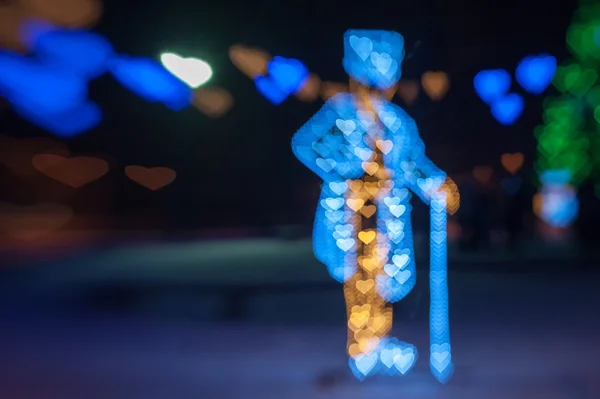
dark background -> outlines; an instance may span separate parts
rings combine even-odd
[[[106,1],[104,14],[95,30],[108,38],[119,53],[158,58],[163,50],[204,59],[213,67],[214,75],[208,86],[226,88],[234,97],[235,105],[223,118],[211,119],[192,108],[176,113],[159,104],[150,104],[123,88],[107,74],[91,83],[91,97],[104,108],[104,122],[97,128],[67,142],[74,155],[98,154],[112,158],[115,168],[100,180],[77,190],[68,201],[77,213],[123,217],[151,215],[162,228],[186,229],[220,226],[263,226],[301,223],[310,225],[319,190],[319,179],[294,158],[290,148],[291,135],[317,111],[323,101],[306,104],[292,97],[277,108],[257,93],[252,81],[238,71],[228,58],[228,48],[236,43],[262,48],[274,55],[298,58],[325,81],[348,82],[342,66],[342,36],[345,29],[355,28],[396,30],[405,36],[407,57],[403,65],[404,78],[419,80],[426,70],[447,71],[452,86],[443,101],[433,102],[423,91],[411,106],[395,98],[416,120],[430,157],[451,176],[470,172],[476,165],[491,165],[498,176],[505,175],[499,159],[504,152],[524,152],[526,161],[521,175],[531,184],[536,179],[531,168],[536,155],[533,128],[541,122],[542,101],[553,89],[538,97],[526,94],[515,82],[511,90],[525,95],[525,113],[512,128],[498,124],[473,89],[472,79],[480,69],[505,68],[512,72],[524,56],[548,52],[561,62],[568,57],[564,36],[577,2],[508,1],[436,0],[401,2],[370,1],[365,3],[326,0],[258,1],[224,0],[217,2],[140,0],[136,1]],[[169,166],[179,173],[176,182],[164,189],[153,193],[129,181],[122,172],[124,165]],[[6,111],[1,119],[6,131],[17,136],[46,136],[44,132]],[[4,190],[3,199],[22,203],[32,199],[28,190]],[[51,189],[43,199],[53,200]]]
[[[395,98],[416,120],[430,157],[460,184],[462,210],[475,207],[478,221],[488,213],[477,198],[501,197],[500,179],[507,176],[499,157],[506,152],[524,152],[522,209],[530,218],[535,176],[532,170],[536,144],[532,129],[542,121],[542,98],[553,93],[552,87],[542,97],[529,96],[515,84],[511,90],[525,95],[525,113],[512,128],[498,124],[473,89],[473,78],[480,69],[505,68],[512,72],[524,56],[548,52],[561,62],[568,58],[564,37],[577,2],[436,0],[342,2],[302,0],[280,1],[104,0],[105,13],[95,30],[109,38],[119,53],[158,58],[163,50],[201,58],[212,64],[215,74],[208,86],[227,88],[236,101],[232,110],[220,119],[212,119],[192,108],[177,113],[133,95],[107,75],[91,82],[91,97],[105,110],[102,126],[66,142],[73,155],[97,155],[111,161],[110,174],[76,190],[43,176],[21,178],[0,165],[0,201],[24,205],[50,201],[70,206],[77,216],[50,240],[39,243],[0,240],[0,267],[0,282],[0,354],[0,398],[49,399],[198,399],[291,399],[375,397],[379,398],[598,399],[600,390],[598,368],[600,324],[594,315],[600,300],[597,251],[584,252],[574,244],[579,237],[565,233],[563,242],[538,243],[525,238],[517,251],[498,250],[469,254],[448,245],[448,278],[455,377],[445,387],[435,382],[428,369],[429,314],[428,241],[421,228],[429,223],[426,207],[413,199],[418,285],[394,309],[394,336],[418,346],[421,358],[413,373],[400,379],[376,379],[360,384],[350,375],[346,353],[346,311],[341,285],[332,280],[323,265],[315,259],[308,233],[305,240],[260,237],[251,227],[312,224],[321,182],[292,155],[290,137],[321,107],[322,101],[307,104],[291,98],[277,108],[259,95],[251,81],[228,60],[229,45],[242,44],[263,48],[274,55],[298,58],[325,81],[348,82],[342,67],[342,34],[347,29],[393,29],[405,35],[408,56],[403,65],[404,78],[419,80],[428,69],[448,72],[452,87],[443,101],[434,102],[424,93],[410,106]],[[154,193],[128,180],[122,168],[134,164],[171,167],[179,173],[174,183]],[[0,107],[0,132],[18,137],[51,136]],[[458,177],[470,174],[476,165],[491,165],[496,174],[481,196],[470,195]],[[214,227],[250,227],[244,239],[206,240],[191,233],[178,242],[178,232],[206,228],[214,238]],[[599,211],[588,184],[580,190],[581,221],[594,238],[598,223],[586,213]],[[79,218],[87,218],[111,240],[87,248]],[[140,226],[160,231],[159,237],[138,235]],[[520,208],[495,206],[494,213]],[[11,258],[3,250],[17,248]]]

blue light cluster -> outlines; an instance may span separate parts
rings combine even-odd
[[[309,72],[305,65],[299,60],[276,56],[267,64],[268,75],[265,76],[261,75],[255,77],[254,81],[258,91],[273,104],[278,105],[282,103],[288,96],[295,94],[301,89],[309,77]]]
[[[358,355],[355,359],[351,359],[349,363],[352,373],[360,380],[364,380],[365,376],[379,374],[394,376],[399,376],[407,374],[414,366],[418,358],[418,352],[415,346],[405,342],[400,341],[395,338],[386,338],[381,340],[378,350],[363,354]]]
[[[158,62],[149,58],[125,56],[115,56],[108,64],[109,70],[113,77],[124,86],[149,102],[153,103],[157,102],[161,103],[175,111],[181,110],[189,105],[191,97],[191,90],[180,80],[173,75]]]
[[[88,31],[57,29],[52,29],[35,37],[32,48],[38,60],[46,66],[72,73],[87,80],[95,78],[105,73],[107,69],[107,63],[114,55],[114,50],[111,44],[104,38],[92,32]]]
[[[505,70],[499,69],[497,70],[485,70],[480,72],[475,76],[474,81],[475,90],[483,101],[489,105],[493,116],[495,117],[497,121],[504,125],[513,125],[523,112],[524,102],[523,97],[516,93],[508,93],[511,85],[511,79],[510,74]]]
[[[397,302],[406,296],[416,284],[416,273],[412,236],[410,199],[412,192],[431,206],[432,225],[431,236],[431,369],[437,380],[448,381],[452,367],[450,353],[448,318],[448,291],[446,279],[446,203],[440,187],[447,177],[425,154],[425,147],[414,121],[406,112],[377,93],[359,94],[340,93],[328,100],[318,113],[295,134],[292,140],[292,149],[297,158],[324,181],[314,223],[313,241],[315,256],[325,264],[334,279],[345,284],[346,303],[349,309],[357,308],[356,314],[349,314],[349,326],[365,329],[376,319],[389,318],[389,328],[371,328],[376,337],[361,343],[360,332],[348,331],[357,338],[349,342],[349,346],[358,345],[361,349],[359,353],[349,347],[351,369],[359,380],[379,372],[386,374],[404,374],[413,366],[417,356],[416,347],[386,336],[391,326],[391,312],[384,308],[385,303]],[[402,36],[394,32],[368,31],[346,32],[344,65],[350,76],[364,85],[382,90],[396,83],[400,76],[403,42]],[[374,50],[377,54],[376,60],[393,58],[388,69],[371,57]],[[374,228],[365,227],[371,217],[375,218]],[[369,282],[374,282],[373,296],[369,294]],[[365,323],[351,320],[356,316],[356,320],[367,318]]]
[[[31,57],[8,51],[0,51],[0,96],[4,97],[10,102],[17,113],[31,122],[61,137],[71,137],[97,126],[103,117],[100,107],[88,99],[87,87],[90,80],[96,78],[109,70],[118,81],[147,100],[161,102],[175,110],[181,109],[190,104],[191,94],[190,89],[154,60],[116,55],[110,43],[100,35],[89,31],[57,28],[38,21],[28,21],[21,28],[22,41],[35,56]]]
[[[540,193],[541,195],[541,203],[540,216],[545,222],[554,227],[565,228],[569,226],[576,220],[579,210],[579,203],[575,189],[569,185],[572,176],[570,171],[565,168],[560,170],[548,170],[540,174],[540,179],[542,186]]]
[[[401,65],[404,55],[404,39],[402,35],[392,31],[350,30],[345,33],[344,40],[344,55],[343,64],[347,73],[363,85],[381,90],[387,89],[399,81],[401,74]]]
[[[480,71],[474,78],[474,84],[476,92],[483,101],[490,106],[491,112],[495,119],[503,125],[511,125],[515,123],[522,113],[524,108],[524,101],[522,96],[516,93],[509,93],[511,85],[511,76],[506,70],[502,69]],[[525,91],[535,95],[541,94],[551,83],[557,68],[557,63],[554,57],[546,54],[525,57],[516,68],[515,75],[517,81]]]

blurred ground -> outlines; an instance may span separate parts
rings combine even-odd
[[[21,399],[136,399],[209,398],[213,399],[328,398],[424,398],[597,399],[600,395],[597,360],[600,355],[600,326],[597,307],[600,302],[600,276],[596,260],[544,255],[522,259],[514,255],[453,257],[450,263],[451,326],[456,370],[453,380],[446,386],[439,385],[427,370],[428,314],[426,258],[417,258],[421,273],[418,285],[408,297],[396,305],[394,335],[419,347],[421,358],[411,374],[403,378],[378,378],[359,384],[350,377],[345,356],[345,312],[341,286],[328,277],[324,267],[313,259],[308,240],[256,239],[239,241],[169,242],[163,244],[112,246],[45,262],[24,264],[18,268],[4,269],[0,283],[0,321],[4,327],[0,332],[0,398]]]

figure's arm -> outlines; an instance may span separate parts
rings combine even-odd
[[[328,157],[324,154],[319,154],[315,149],[314,145],[327,134],[334,124],[330,119],[330,113],[336,112],[332,102],[336,100],[335,96],[327,102],[309,121],[296,132],[292,139],[292,151],[299,160],[322,179],[325,181],[345,180],[335,169],[336,161],[333,156]]]
[[[429,203],[431,198],[431,194],[437,190],[444,182],[447,174],[434,164],[425,154],[425,146],[423,141],[420,137],[415,121],[411,117],[407,115],[404,121],[404,126],[410,139],[409,159],[415,164],[415,170],[408,173],[407,180],[410,180],[410,185],[413,190],[425,203]]]

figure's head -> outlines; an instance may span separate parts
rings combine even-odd
[[[384,90],[396,84],[401,76],[401,65],[404,55],[404,40],[401,34],[391,31],[369,30],[347,30],[344,36],[344,55],[343,64],[346,71],[352,78],[364,85],[378,89]]]

